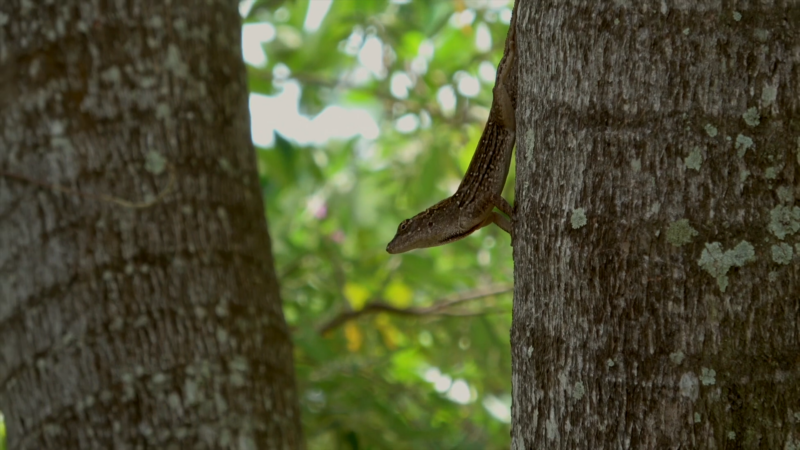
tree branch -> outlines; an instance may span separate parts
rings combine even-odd
[[[502,285],[498,286],[490,286],[443,298],[428,307],[416,307],[400,308],[389,304],[381,299],[368,302],[360,310],[343,312],[318,327],[318,334],[323,335],[351,320],[356,319],[364,315],[382,312],[405,316],[440,316],[461,317],[481,315],[499,311],[447,311],[448,308],[470,301],[509,292],[513,289],[513,286]]]

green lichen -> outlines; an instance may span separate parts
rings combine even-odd
[[[160,16],[156,16],[151,17],[147,22],[147,26],[148,25],[154,28],[162,28],[163,26],[163,20]]]
[[[755,255],[754,248],[748,241],[742,241],[731,251],[727,251],[725,255],[729,255],[733,266],[742,267],[747,263],[755,260]]]
[[[743,169],[740,173],[740,181],[743,182],[748,178],[751,173],[749,170],[745,169]]]
[[[695,147],[692,151],[684,160],[685,164],[687,168],[692,169],[699,171],[703,161],[703,157],[701,153],[699,148]]]
[[[769,167],[765,170],[764,174],[766,179],[768,179],[772,180],[777,178],[778,170],[778,168],[774,167]]]
[[[155,150],[150,150],[147,154],[145,160],[145,169],[149,172],[154,175],[158,175],[164,172],[167,164],[166,158],[159,152]]]
[[[777,88],[772,86],[765,86],[762,91],[761,99],[765,106],[772,104],[776,100],[777,96]]]
[[[753,148],[754,143],[753,139],[745,135],[739,134],[736,139],[735,147],[737,150],[737,157],[741,158],[745,155],[746,151]]]
[[[164,120],[168,121],[171,120],[172,114],[171,108],[169,104],[163,102],[156,104],[155,115],[156,119],[160,120]]]
[[[788,235],[796,233],[800,228],[800,207],[792,207],[780,205],[773,208],[770,212],[770,222],[768,226],[769,231],[777,237],[782,240]]]
[[[773,283],[777,281],[778,279],[778,273],[774,271],[772,271],[768,273],[768,281],[771,283]]]
[[[739,21],[741,20],[742,16],[741,12],[735,11],[733,13],[733,19],[738,22]]]
[[[755,254],[753,246],[748,241],[741,241],[734,249],[723,252],[721,243],[717,242],[704,244],[706,248],[702,251],[700,259],[698,261],[698,265],[716,279],[721,292],[725,292],[729,282],[727,274],[731,267],[742,267],[748,262],[755,261]]]
[[[53,148],[61,151],[70,153],[74,151],[74,147],[70,139],[70,138],[58,136],[50,137],[50,143]]]
[[[177,394],[173,392],[168,395],[167,399],[167,403],[173,411],[180,411],[181,407],[182,407],[181,400],[180,396]]]
[[[554,416],[552,413],[545,423],[545,428],[547,439],[551,441],[555,440],[559,436],[558,425]]]
[[[584,397],[585,392],[585,388],[582,382],[579,381],[574,384],[572,391],[572,396],[575,400],[579,400]]]
[[[153,374],[151,378],[152,383],[157,385],[165,383],[168,379],[167,375],[163,373],[159,372]]]
[[[759,40],[763,42],[765,42],[769,39],[770,33],[767,29],[756,28],[753,33],[755,37]]]
[[[137,81],[140,86],[145,89],[149,89],[153,87],[157,82],[156,78],[155,77],[145,76],[140,76]]]
[[[101,80],[111,84],[116,85],[120,84],[122,80],[122,75],[120,70],[118,66],[113,66],[108,69],[102,72],[101,72],[100,76]]]
[[[229,337],[228,333],[224,328],[220,327],[216,329],[216,337],[218,342],[223,345],[227,343],[229,339]]]
[[[701,257],[698,261],[699,266],[705,270],[713,277],[717,280],[719,287],[723,293],[726,289],[728,284],[728,280],[726,275],[731,265],[725,260],[721,245],[718,241],[710,244],[706,244],[706,247],[701,254]]]
[[[746,112],[742,114],[742,118],[743,118],[748,126],[754,127],[760,124],[760,113],[756,107],[748,108]]]
[[[680,395],[694,401],[698,398],[699,392],[698,378],[691,372],[685,372],[681,377],[678,384]]]
[[[186,30],[187,27],[186,20],[182,18],[177,18],[173,23],[173,29],[175,29],[179,34],[183,35],[183,34]]]
[[[785,243],[780,243],[771,247],[773,261],[777,263],[777,264],[788,265],[791,261],[793,257],[793,250],[791,246]]]
[[[727,438],[730,440],[735,440],[736,436],[736,435],[735,431],[729,431],[727,434]]]
[[[690,243],[692,241],[693,237],[698,235],[698,233],[689,223],[688,219],[681,219],[671,223],[666,232],[666,238],[669,243],[674,246],[677,247]]]
[[[707,386],[715,384],[715,379],[716,373],[714,369],[711,369],[703,367],[701,369],[701,374],[699,378],[703,385]]]
[[[633,172],[637,173],[641,171],[641,160],[637,158],[632,160],[630,164],[633,171]]]
[[[781,186],[776,189],[776,193],[781,203],[790,203],[794,198],[793,189],[787,186]]]
[[[669,355],[670,359],[674,364],[679,365],[680,365],[685,358],[685,354],[681,351],[679,349],[679,351],[672,353]]]
[[[535,132],[531,129],[526,132],[525,137],[525,153],[527,158],[532,158],[534,153],[535,141]]]
[[[694,415],[694,422],[696,423],[700,423],[701,421],[701,414],[697,412],[695,412]]]
[[[607,367],[610,367],[608,368],[614,367],[615,363],[613,360],[614,359],[609,358],[606,362]]]
[[[654,215],[658,213],[659,213],[661,205],[660,202],[657,201],[652,204],[650,209],[649,212],[650,215]]]
[[[573,229],[578,229],[586,225],[587,221],[587,217],[586,217],[584,208],[576,208],[578,209],[573,209],[570,220]]]
[[[707,134],[712,138],[717,136],[718,134],[718,130],[716,127],[709,123],[704,126],[704,128]]]
[[[168,44],[166,57],[164,61],[163,67],[171,72],[176,76],[180,78],[186,78],[189,73],[189,67],[184,61],[179,48],[174,44]]]

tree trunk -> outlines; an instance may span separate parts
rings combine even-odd
[[[290,339],[282,314],[250,136],[246,79],[240,48],[240,21],[236,2],[145,1],[89,2],[70,0],[33,6],[30,2],[4,2],[0,8],[0,206],[0,408],[5,416],[10,449],[138,448],[191,449],[211,448],[292,449],[302,447]]]
[[[800,102],[800,11],[795,4],[716,2],[579,2],[521,1],[518,6],[520,79],[519,83],[515,299],[512,338],[513,366],[513,449],[720,448],[800,449],[800,299],[799,288],[800,210],[795,200],[800,192],[800,122],[797,115]]]

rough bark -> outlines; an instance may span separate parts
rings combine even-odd
[[[0,4],[0,210],[0,408],[5,416],[10,449],[116,448],[181,448],[300,449],[300,425],[289,336],[282,313],[250,135],[246,79],[240,48],[240,23],[236,1],[90,1],[71,0],[54,2],[11,1]]]
[[[793,2],[678,1],[668,2],[522,1],[518,6],[519,85],[514,316],[512,334],[513,370],[513,449],[718,448],[800,449],[800,267],[800,210],[795,199],[800,195],[800,38],[800,8]]]

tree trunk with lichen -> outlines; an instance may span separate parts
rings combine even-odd
[[[513,449],[720,448],[800,448],[800,213],[796,199],[800,193],[800,14],[797,6],[708,1],[676,3],[522,1],[518,6],[519,89],[515,255],[515,298],[512,337],[513,365]]]
[[[245,71],[240,54],[240,22],[236,2],[83,2],[72,0],[34,7],[27,1],[0,4],[0,335],[0,410],[5,416],[10,449],[114,448],[240,448],[291,449],[302,447],[289,333],[283,319],[250,135]]]

